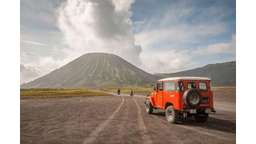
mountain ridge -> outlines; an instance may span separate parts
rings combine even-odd
[[[212,79],[212,85],[215,86],[235,86],[236,84],[236,61],[228,61],[230,62],[218,63],[214,64],[210,64],[200,67],[188,70],[172,73],[163,73],[153,74],[156,76],[160,78],[168,77],[185,76],[199,76],[208,77]]]
[[[38,88],[50,88],[48,87],[57,88],[90,87],[113,86],[139,85],[142,85],[154,81],[157,77],[144,71],[131,64],[117,55],[105,53],[89,53],[84,55],[83,55],[74,60],[67,64],[53,71],[48,74],[28,83],[22,85],[21,88],[31,88],[29,87]]]
[[[147,85],[154,82],[158,79],[167,77],[184,76],[198,76],[211,77],[213,86],[236,86],[236,63],[235,61],[205,65],[205,66],[183,71],[178,72],[174,73],[166,73],[150,74],[135,66],[118,56],[113,54],[105,53],[89,53],[81,56],[61,67],[39,78],[27,83],[21,85],[21,88],[69,88],[92,87],[108,87],[115,86],[113,87],[130,86],[140,86]]]

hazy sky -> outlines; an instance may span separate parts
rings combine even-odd
[[[236,22],[236,5],[235,0],[21,0],[21,82],[26,82],[40,76],[44,75],[57,68],[86,53],[93,52],[105,52],[117,54],[135,65],[150,73],[173,72],[189,69],[207,64],[235,60]]]

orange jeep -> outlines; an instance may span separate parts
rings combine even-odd
[[[166,78],[158,80],[154,87],[154,91],[147,97],[145,102],[146,108],[147,113],[152,114],[154,109],[160,109],[165,110],[165,115],[168,122],[173,123],[184,120],[188,117],[194,116],[197,122],[206,122],[208,118],[208,114],[215,111],[213,105],[213,93],[211,90],[210,79],[205,77],[172,77],[170,78]]]

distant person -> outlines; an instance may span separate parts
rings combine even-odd
[[[120,88],[118,88],[117,93],[119,95],[120,95],[120,91],[121,93]]]
[[[131,88],[130,96],[133,96],[134,94],[133,90]]]

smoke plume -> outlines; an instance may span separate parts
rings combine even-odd
[[[140,61],[139,56],[141,52],[141,47],[135,44],[134,33],[133,35],[132,28],[131,14],[130,8],[134,0],[121,0],[123,1],[115,0],[68,0],[60,6],[57,11],[58,17],[58,26],[61,31],[64,35],[65,41],[68,46],[65,50],[65,52],[73,57],[76,57],[85,53],[94,52],[101,52],[112,53],[120,56],[132,63],[136,65],[140,65]]]

